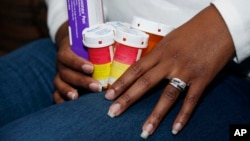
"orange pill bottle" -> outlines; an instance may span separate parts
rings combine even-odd
[[[114,58],[112,63],[110,77],[109,81],[109,85],[112,85],[127,69],[141,57],[142,49],[146,48],[148,44],[148,40],[149,36],[146,33],[134,28],[126,27],[121,27],[123,28],[118,28],[115,32],[114,39],[116,43],[115,42],[115,47]]]
[[[149,35],[148,46],[147,48],[143,49],[142,56],[144,56],[153,49],[158,42],[165,36],[174,29],[174,26],[167,25],[159,23],[145,19],[138,17],[134,16],[131,25],[132,27],[140,30],[145,32]]]
[[[94,78],[99,81],[102,86],[103,89],[106,89],[108,86],[108,82],[110,74],[111,65],[113,58],[114,53],[113,51],[114,37],[114,33],[112,29],[108,26],[104,24],[99,24],[101,25],[92,26],[83,30],[83,43],[87,48],[90,62],[92,62],[94,66],[94,70],[92,76]]]

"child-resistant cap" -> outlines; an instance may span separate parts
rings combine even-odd
[[[128,27],[121,27],[123,28],[118,28],[115,32],[114,40],[119,43],[132,47],[139,48],[146,48],[148,44],[149,35],[144,32],[141,31],[137,29]]]
[[[134,16],[132,21],[131,26],[134,28],[136,28],[145,32],[161,36],[165,36],[166,35],[174,29],[174,26],[164,24],[160,23],[159,23],[145,19],[138,17]]]
[[[129,23],[117,21],[112,21],[104,23],[109,26],[110,26],[110,29],[111,27],[114,31],[119,28],[126,27],[131,27],[131,25]]]
[[[108,46],[113,44],[114,42],[114,33],[112,29],[108,26],[104,24],[100,24],[98,25],[92,26],[88,28],[85,28],[82,33],[83,39],[83,43],[86,47],[93,48],[98,48]]]

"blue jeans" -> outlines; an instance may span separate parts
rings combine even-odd
[[[53,84],[53,80],[55,73],[55,65],[56,49],[49,39],[44,39],[32,43],[0,59],[0,119],[1,123],[0,130],[0,140],[3,141],[91,141],[135,141],[142,140],[140,136],[142,125],[156,104],[164,87],[168,83],[164,81],[150,91],[139,101],[133,105],[124,113],[120,116],[113,119],[109,118],[106,113],[112,101],[105,100],[104,96],[104,92],[98,93],[88,93],[84,94],[77,100],[55,105],[53,103],[52,94],[54,90]],[[157,141],[166,140],[171,141],[175,140],[180,141],[210,141],[212,140],[229,141],[229,126],[232,124],[250,124],[250,87],[250,81],[240,76],[235,75],[222,71],[208,87],[205,91],[202,98],[199,103],[190,120],[183,130],[176,136],[172,135],[171,130],[172,124],[182,105],[185,95],[181,96],[170,111],[165,117],[162,122],[153,135],[148,138],[148,140]]]

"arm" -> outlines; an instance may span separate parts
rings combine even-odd
[[[125,72],[123,76],[116,81],[107,92],[105,96],[110,100],[116,99],[114,103],[110,106],[108,114],[111,117],[115,117],[120,115],[131,105],[143,96],[148,90],[156,85],[163,79],[167,78],[171,79],[176,77],[181,79],[189,85],[183,105],[174,122],[172,128],[172,133],[176,134],[182,130],[190,118],[202,94],[205,89],[217,74],[225,65],[228,61],[232,59],[235,53],[235,50],[232,38],[226,24],[217,9],[212,5],[210,5],[184,24],[166,36],[150,53],[134,64]],[[169,83],[165,88],[157,104],[142,127],[142,137],[146,138],[154,132],[163,118],[168,112],[180,95],[180,91],[171,85]]]
[[[202,11],[189,21],[172,32],[167,36],[157,45],[153,51],[130,67],[121,78],[117,80],[106,93],[106,98],[110,100],[118,98],[110,107],[108,114],[112,117],[118,116],[124,112],[128,107],[142,97],[147,90],[156,85],[161,79],[177,77],[189,84],[189,88],[182,107],[173,124],[172,130],[173,134],[177,134],[186,125],[202,94],[207,85],[211,82],[216,75],[225,65],[229,61],[236,55],[238,63],[250,56],[250,18],[248,15],[250,12],[249,6],[250,2],[246,0],[215,0],[212,5]],[[142,137],[146,138],[155,131],[155,130],[176,100],[180,93],[178,90],[170,85],[167,85],[154,109],[142,127]]]
[[[53,41],[55,42],[56,34],[60,27],[63,23],[67,22],[68,19],[67,10],[66,0],[59,1],[55,0],[45,0],[46,3],[48,8],[48,12],[47,21],[50,33],[50,35]]]
[[[214,0],[212,3],[217,9],[221,15],[227,26],[232,37],[234,44],[236,52],[236,61],[239,62],[243,61],[245,59],[250,56],[250,15],[249,17],[250,10],[248,6],[249,4],[250,6],[250,1],[246,0]]]

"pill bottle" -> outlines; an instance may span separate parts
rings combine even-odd
[[[115,31],[119,28],[127,27],[131,27],[131,24],[125,22],[117,21],[111,21],[104,23],[109,26],[111,27],[109,28],[111,28]]]
[[[115,32],[114,38],[115,42],[115,47],[114,58],[112,63],[110,77],[109,81],[109,85],[112,85],[128,68],[140,58],[142,51],[142,49],[147,47],[148,43],[148,39],[149,37],[146,33],[134,28],[126,27],[121,27],[123,28],[118,28]]]
[[[100,24],[104,22],[103,0],[67,0],[67,6],[68,18],[69,28],[68,26],[69,33],[69,37],[71,49],[74,53],[83,58],[88,59],[88,53],[87,49],[82,43],[82,31],[86,28],[95,25]]]
[[[142,57],[144,56],[153,49],[158,42],[165,36],[174,29],[174,26],[163,24],[152,21],[138,17],[134,16],[131,25],[132,27],[140,30],[145,32],[149,35],[148,46],[147,48],[143,49],[142,56]]]
[[[114,39],[114,33],[112,29],[108,26],[104,24],[99,24],[101,25],[90,26],[92,27],[86,28],[84,29],[82,34],[83,36],[83,44],[87,47],[90,63],[91,61],[94,66],[94,70],[92,76],[94,78],[99,81],[102,86],[103,89],[106,89],[108,85],[108,82],[110,74],[111,65],[113,58],[114,53],[113,49]]]

